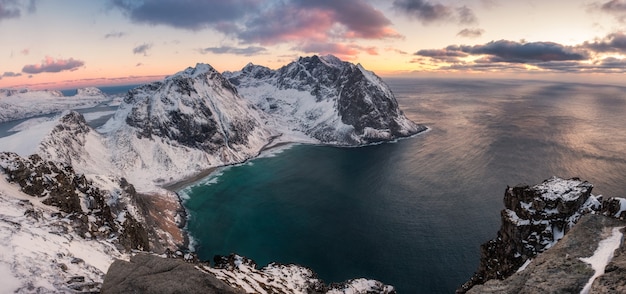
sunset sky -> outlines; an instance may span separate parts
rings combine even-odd
[[[0,0],[0,88],[62,89],[75,87],[141,83],[158,79],[200,62],[208,63],[220,71],[240,69],[249,62],[276,68],[302,56],[317,54],[333,54],[344,60],[358,62],[382,76],[455,77],[488,77],[550,79],[615,83],[626,82],[626,0],[532,0],[528,1],[480,0],[459,1],[437,0],[177,0]]]

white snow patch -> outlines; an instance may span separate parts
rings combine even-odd
[[[103,111],[99,112],[95,112],[85,113],[83,115],[86,121],[89,122],[99,119],[103,117],[115,114],[116,111]]]
[[[525,270],[530,263],[531,263],[532,259],[527,259],[521,267],[520,265],[520,268],[515,272],[520,272]]]
[[[4,137],[0,138],[0,151],[4,151],[15,152],[21,156],[26,157],[36,152],[39,145],[45,136],[47,136],[58,123],[59,116],[57,118],[50,120],[28,120],[24,126],[19,128],[20,132]]]
[[[2,277],[2,283],[0,283],[0,293],[16,293],[21,286],[21,282],[18,278],[14,276],[13,272],[12,272],[9,264],[4,262],[0,262],[0,277]]]
[[[624,227],[614,227],[612,230],[612,234],[607,238],[599,242],[598,246],[593,255],[589,257],[585,258],[580,258],[580,260],[589,264],[590,264],[595,271],[594,275],[591,277],[580,293],[583,294],[588,294],[591,288],[592,284],[596,278],[604,274],[604,270],[607,265],[611,260],[613,258],[614,252],[620,245],[622,240],[623,235],[620,230]]]
[[[616,198],[619,200],[620,204],[620,210],[613,216],[618,217],[620,216],[622,212],[626,211],[626,199],[624,198]]]

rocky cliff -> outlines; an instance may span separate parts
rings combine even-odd
[[[323,143],[330,143],[342,145],[358,145],[391,140],[412,135],[426,129],[410,121],[403,115],[391,90],[380,78],[360,65],[342,61],[335,56],[320,56],[303,57],[277,70],[272,70],[266,67],[250,64],[237,72],[229,72],[223,73],[238,89],[242,95],[268,114],[276,128],[287,134],[302,133]]]
[[[602,199],[591,194],[593,186],[589,183],[576,178],[566,180],[558,178],[551,178],[538,185],[530,186],[524,185],[506,188],[504,199],[505,209],[501,212],[502,224],[496,238],[481,245],[481,258],[479,268],[469,281],[458,289],[456,293],[464,293],[472,288],[472,293],[534,293],[533,291],[544,292],[552,281],[543,286],[528,277],[528,272],[536,271],[535,279],[547,279],[545,271],[555,274],[555,279],[562,279],[566,275],[569,282],[564,282],[560,291],[571,292],[580,292],[585,283],[593,274],[593,270],[581,262],[572,263],[563,259],[557,252],[567,252],[567,260],[590,255],[588,251],[594,246],[587,246],[586,252],[570,248],[576,243],[597,245],[600,240],[601,230],[596,227],[616,226],[620,222],[615,219],[623,219],[626,201],[619,198]],[[488,281],[502,280],[514,275],[524,276],[523,281],[507,282],[493,288],[475,287]],[[516,274],[532,260],[532,264],[544,264],[543,268],[539,267],[535,270],[525,270],[524,274]],[[586,214],[602,214],[606,216],[588,217],[588,221],[578,225],[578,221]],[[575,235],[570,236],[569,231],[577,227]],[[569,236],[567,242],[559,241],[565,236]],[[553,253],[544,256],[549,250]],[[572,267],[570,276],[568,267]],[[498,282],[490,282],[492,286]]]

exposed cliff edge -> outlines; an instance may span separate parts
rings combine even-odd
[[[549,292],[556,288],[566,292],[580,292],[586,281],[593,275],[594,271],[582,262],[574,262],[570,260],[593,255],[593,246],[597,247],[603,236],[602,227],[624,226],[624,222],[617,220],[626,217],[626,200],[619,198],[602,199],[591,194],[593,186],[589,183],[576,178],[566,180],[554,177],[534,186],[525,186],[507,187],[504,198],[505,209],[501,212],[502,224],[497,236],[481,246],[481,258],[479,268],[472,278],[458,289],[456,293],[464,293],[471,289],[470,293],[514,293],[529,291]],[[546,282],[545,284],[537,283],[536,279],[547,281],[549,272],[556,279],[567,278],[569,282],[558,283]],[[593,244],[583,250],[574,246],[576,242]],[[589,214],[601,214],[605,216],[587,216],[582,224],[577,224],[582,217]],[[534,266],[530,269],[526,268],[529,263]],[[477,286],[489,282],[489,286]],[[496,282],[505,279],[505,282]]]

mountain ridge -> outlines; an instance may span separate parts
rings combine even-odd
[[[131,247],[116,250],[111,256],[125,260],[130,259],[130,249],[151,250],[155,253],[176,252],[183,256],[186,246],[184,232],[184,210],[178,196],[162,187],[214,167],[240,163],[255,157],[268,146],[290,142],[325,144],[343,146],[356,146],[392,140],[417,133],[425,129],[409,121],[400,112],[390,89],[374,75],[363,74],[364,68],[329,57],[301,58],[310,61],[309,69],[302,70],[297,62],[285,74],[285,82],[291,75],[295,82],[281,90],[265,82],[264,87],[273,87],[283,94],[296,95],[300,104],[290,106],[287,118],[281,119],[274,113],[265,111],[250,101],[250,90],[245,97],[238,88],[210,65],[200,63],[156,82],[140,86],[128,92],[113,117],[101,127],[94,129],[88,125],[82,115],[73,111],[68,111],[53,119],[32,126],[32,132],[23,131],[0,139],[0,146],[13,146],[20,155],[10,154],[0,170],[5,176],[13,173],[8,167],[26,157],[58,166],[70,168],[95,190],[101,191],[106,203],[116,203],[113,214],[106,219],[120,230],[120,240]],[[101,282],[97,278],[112,261],[105,249],[98,251],[102,258],[81,260],[90,269],[97,263],[98,269],[89,272],[89,285],[80,286],[86,277],[77,276],[64,283],[63,267],[51,269],[50,275],[55,277],[52,285],[42,286],[40,290],[99,289]],[[387,99],[393,115],[384,118],[366,107],[359,108],[354,115],[364,126],[347,125],[337,113],[341,112],[337,85],[357,82],[362,88],[344,108],[356,105],[375,105],[368,100],[378,101]],[[73,194],[73,189],[68,186],[50,203],[71,215],[85,210],[95,198],[85,193]],[[246,275],[258,273],[263,276],[259,285],[277,278],[281,271],[257,272],[254,268],[235,267],[218,271],[237,288],[246,288]],[[113,244],[95,232],[106,231],[96,217],[96,225],[90,225],[88,232],[68,236],[84,247],[93,242],[106,247]],[[13,203],[12,197],[25,198],[18,190],[28,190],[31,179],[0,184],[9,193],[0,193],[0,200]],[[384,289],[384,293],[393,293],[393,287],[363,279],[346,283],[364,290]],[[68,181],[46,172],[42,177],[51,188],[55,183],[65,187]],[[249,65],[248,69],[260,77],[272,72],[268,69]],[[388,122],[397,120],[396,125],[407,127],[404,132],[390,129]],[[284,270],[305,273],[312,271],[294,265]],[[45,225],[58,215],[44,210]],[[88,89],[79,93],[98,97],[98,90]],[[353,79],[340,78],[344,71],[357,74]],[[90,214],[80,219],[89,225],[94,221]],[[45,239],[44,232],[32,231],[33,236]],[[69,250],[59,242],[55,250]],[[300,279],[309,275],[294,274],[292,279]],[[306,81],[323,81],[308,87]],[[371,96],[363,91],[376,91]],[[45,187],[39,194],[47,195]],[[291,283],[286,279],[287,290]],[[32,149],[37,154],[29,156]],[[234,277],[229,271],[238,272]]]

